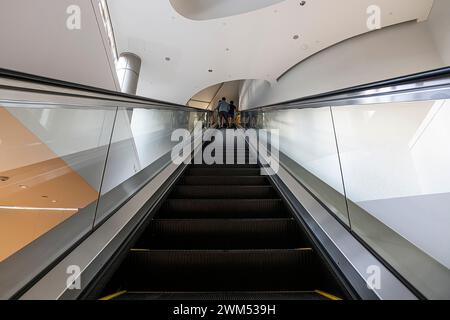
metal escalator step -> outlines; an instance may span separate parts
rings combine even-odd
[[[281,199],[168,199],[162,206],[160,211],[156,217],[179,218],[190,218],[194,219],[199,218],[278,218],[288,217],[289,215]]]
[[[206,199],[275,199],[280,198],[271,186],[232,186],[234,187],[226,186],[210,186],[207,185],[203,186],[177,186],[169,197],[176,199],[184,199],[188,198],[197,199],[201,198]]]
[[[317,267],[318,261],[314,252],[310,249],[282,249],[280,250],[233,250],[229,251],[213,250],[151,250],[130,252],[123,265],[123,270],[126,280],[124,284],[127,291],[268,291],[313,291],[319,280],[320,273]]]
[[[219,151],[222,150],[223,153],[230,152],[230,153],[233,152],[249,153],[250,151],[250,149],[248,148],[236,148],[226,147],[224,148],[218,148],[214,149]],[[214,153],[214,150],[211,150],[212,153]]]
[[[192,168],[199,169],[211,168],[215,169],[219,168],[232,169],[237,168],[237,169],[241,168],[246,169],[257,169],[261,167],[257,164],[227,164],[223,163],[225,164],[214,164],[210,165],[206,164],[196,164],[192,166]]]
[[[180,181],[180,185],[239,185],[243,185],[247,186],[254,185],[269,185],[268,179],[264,176],[219,176],[215,177],[207,176],[184,176]]]
[[[317,290],[321,288],[331,292],[340,292],[328,270],[319,257],[311,248],[312,244],[305,233],[297,223],[266,177],[262,176],[259,165],[203,165],[190,166],[141,235],[104,290],[105,293],[118,292],[106,298],[121,300],[318,300],[333,299],[333,296]],[[249,163],[250,153],[246,149],[233,157]],[[223,159],[232,151],[225,147]]]
[[[284,291],[278,292],[274,291],[272,292],[125,292],[117,296],[114,300],[162,300],[160,301],[169,300],[181,300],[200,301],[204,300],[221,301],[253,301],[294,300],[292,301],[301,300],[330,300],[316,291],[290,291],[292,292]]]
[[[290,249],[310,246],[309,240],[301,233],[297,224],[294,219],[185,219],[181,220],[173,219],[165,220],[154,220],[139,241],[135,246],[136,248],[151,249],[174,249],[178,250],[193,249],[199,250],[212,249],[279,249],[288,248]]]
[[[254,154],[256,153],[252,153],[247,150],[247,151],[240,150],[238,151],[229,151],[223,150],[222,153],[218,152],[218,153],[213,152],[212,151],[211,156],[216,157],[220,157],[220,155],[232,157],[233,156],[245,156],[247,157],[251,155],[252,157],[256,157],[258,156]]]
[[[260,176],[261,172],[260,168],[234,168],[230,169],[217,167],[219,168],[191,168],[187,170],[187,175],[194,176]]]
[[[249,150],[240,149],[238,150],[228,149],[224,149],[223,151],[222,149],[222,154],[227,155],[249,155],[251,154]],[[214,156],[217,153],[213,152],[210,154]],[[220,154],[220,151],[219,152]]]

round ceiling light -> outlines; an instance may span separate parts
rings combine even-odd
[[[9,180],[9,177],[5,176],[0,176],[0,180],[1,182],[5,182],[5,181]]]
[[[298,40],[299,39],[299,35],[294,35],[293,38],[294,40]]]

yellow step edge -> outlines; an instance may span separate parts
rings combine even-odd
[[[105,301],[112,300],[128,292],[124,290],[125,291],[121,291],[110,295],[99,299],[100,300]]]
[[[344,300],[340,298],[325,292],[318,290],[313,291],[315,292],[315,293],[327,298],[328,299],[336,301],[340,301]]]

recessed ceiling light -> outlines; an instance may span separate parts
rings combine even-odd
[[[211,69],[209,69],[208,72],[211,73],[214,71]]]
[[[0,176],[0,180],[1,182],[5,182],[5,181],[9,180],[9,177],[4,176]]]
[[[171,58],[169,57],[165,57],[166,62],[167,61],[171,61]]]
[[[228,48],[224,49],[228,52],[230,51],[230,48]]]
[[[48,196],[47,195],[43,195],[42,198],[48,198]]]
[[[306,1],[300,1],[300,6],[304,6],[306,3]]]
[[[299,39],[299,35],[294,35],[293,38],[294,40],[298,40]]]
[[[29,187],[25,185],[23,185],[18,186],[22,189],[26,189]]]
[[[50,202],[54,203],[57,203],[57,200],[53,200]]]

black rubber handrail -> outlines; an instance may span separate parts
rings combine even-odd
[[[173,107],[203,111],[209,111],[202,109],[188,106],[144,97],[133,95],[96,87],[84,85],[77,83],[54,79],[7,69],[0,68],[0,78],[3,78],[27,82],[34,84],[53,86],[59,88],[83,91],[87,93],[101,94],[113,97],[130,99],[138,101],[142,103],[155,104],[169,107]],[[94,96],[89,98],[95,98]]]
[[[358,93],[363,91],[379,89],[384,87],[405,85],[418,82],[422,82],[442,79],[449,78],[450,82],[450,67],[445,67],[437,69],[418,73],[370,83],[337,90],[315,95],[308,96],[304,97],[257,107],[249,109],[248,111],[265,109],[267,108],[276,109],[276,107],[282,108],[287,105],[308,103],[312,101],[317,102],[328,99],[335,96],[342,95],[346,95],[345,100],[353,97]]]

